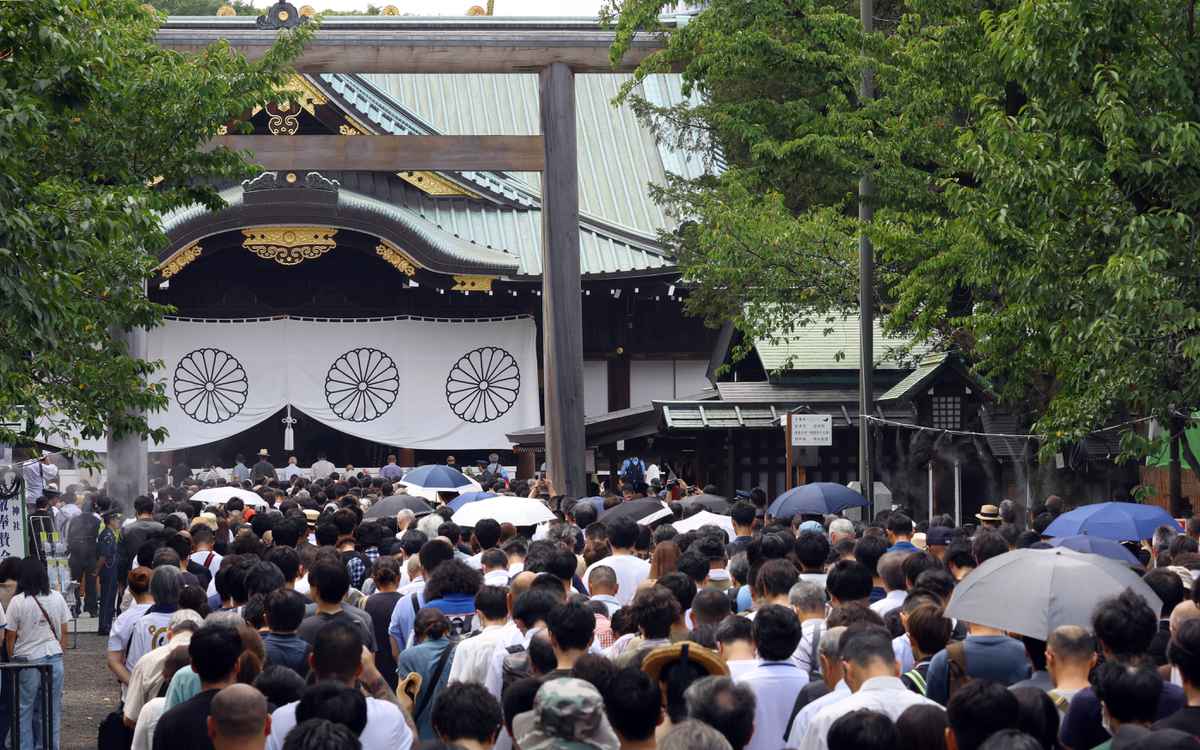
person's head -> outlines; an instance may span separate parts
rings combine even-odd
[[[974,679],[962,686],[951,698],[947,706],[947,717],[949,726],[946,732],[947,747],[951,750],[978,750],[983,741],[996,732],[1017,727],[1019,709],[1017,700],[1007,688],[998,683],[981,679]]]
[[[630,611],[643,637],[647,639],[663,639],[669,636],[671,626],[679,617],[681,613],[680,605],[673,594],[664,587],[655,585],[648,588],[643,589],[636,594],[629,606]]]
[[[421,567],[424,571],[427,581],[438,566],[454,558],[454,547],[444,540],[434,538],[424,543],[420,549],[419,556]]]
[[[1158,617],[1142,597],[1129,588],[1118,596],[1106,598],[1097,605],[1092,615],[1092,629],[1106,655],[1121,661],[1137,660],[1145,655],[1158,628]]]
[[[658,745],[658,750],[734,750],[726,739],[713,727],[703,722],[689,719],[675,724]]]
[[[914,651],[929,659],[943,649],[950,640],[952,629],[950,620],[945,617],[943,609],[939,606],[931,604],[918,605],[906,615],[904,627]]]
[[[656,727],[663,721],[662,699],[659,687],[646,673],[634,667],[619,670],[612,678],[607,689],[603,694],[606,712],[614,730],[623,742],[642,742],[653,739]]]
[[[451,595],[463,595],[474,596],[483,583],[482,573],[461,560],[452,559],[439,564],[432,574],[428,575],[424,593],[425,601],[433,601]]]
[[[716,626],[732,613],[729,598],[721,591],[713,589],[705,589],[698,592],[692,602],[692,617],[697,627]]]
[[[615,550],[628,550],[633,548],[637,541],[639,533],[638,525],[632,519],[622,517],[606,522],[610,542]]]
[[[282,706],[299,700],[305,688],[305,681],[294,669],[280,665],[272,665],[265,668],[254,681],[254,687],[265,696],[268,703],[277,706]]]
[[[1148,667],[1131,665],[1108,661],[1098,667],[1094,672],[1092,683],[1096,696],[1101,702],[1103,713],[1113,733],[1120,725],[1129,723],[1147,725],[1155,720],[1160,696],[1163,686],[1163,681],[1154,670]]]
[[[476,610],[482,621],[490,623],[501,623],[506,621],[509,613],[508,592],[506,588],[495,586],[482,586],[475,597]]]
[[[681,553],[679,547],[672,541],[663,541],[656,546],[651,556],[649,578],[657,579],[677,569]]]
[[[219,691],[212,699],[207,720],[207,733],[215,749],[220,750],[236,748],[262,748],[270,731],[270,718],[266,696],[250,685],[234,684]]]
[[[342,563],[329,560],[321,560],[314,565],[308,576],[311,592],[315,600],[328,605],[332,605],[340,603],[350,589],[350,579],[348,571]]]
[[[802,531],[796,539],[796,556],[803,570],[817,572],[822,570],[830,554],[831,546],[824,534],[813,531]]]
[[[299,723],[313,719],[323,719],[344,725],[359,736],[367,724],[367,703],[361,691],[335,682],[325,682],[312,685],[305,689],[295,710],[295,719]]]
[[[591,569],[588,574],[587,587],[592,596],[602,595],[615,596],[619,586],[615,571],[610,566],[600,565]]]
[[[1178,669],[1185,684],[1200,689],[1200,618],[1192,618],[1182,622],[1178,627],[1173,629],[1167,652],[1168,661]]]
[[[246,573],[246,588],[248,596],[253,596],[257,594],[267,595],[283,588],[286,582],[285,576],[277,566],[270,562],[260,560],[252,564]]]
[[[1080,626],[1068,625],[1056,628],[1049,636],[1046,646],[1047,669],[1056,684],[1060,679],[1060,675],[1070,674],[1087,676],[1098,661],[1096,650],[1096,639],[1089,630]]]
[[[895,721],[897,736],[896,750],[945,750],[945,739],[947,724],[946,711],[939,706],[925,704],[908,707]]]
[[[268,625],[271,631],[279,633],[288,633],[296,631],[305,616],[306,604],[306,598],[294,590],[286,589],[280,589],[270,593],[266,599],[266,616]]]
[[[1008,543],[998,531],[981,530],[976,535],[972,542],[972,550],[976,565],[981,565],[987,560],[1008,552],[1010,548]]]
[[[658,579],[657,584],[671,591],[679,604],[682,612],[692,608],[697,591],[697,584],[687,575],[680,572],[671,572]]]
[[[839,560],[830,568],[826,581],[826,587],[833,604],[842,605],[857,602],[865,603],[869,599],[872,587],[872,575],[870,569],[856,560]]]
[[[561,594],[547,589],[530,589],[516,596],[513,605],[513,618],[523,629],[527,630],[545,622],[551,610],[563,601]]]
[[[490,549],[496,546],[501,536],[501,527],[499,523],[492,519],[482,519],[476,523],[473,531],[473,535],[478,547],[482,550]]]
[[[1172,571],[1164,568],[1158,568],[1149,572],[1143,577],[1143,581],[1152,589],[1162,602],[1162,606],[1159,613],[1161,619],[1169,618],[1176,605],[1185,599],[1187,593],[1179,576]]]
[[[718,624],[714,633],[717,649],[722,658],[728,661],[739,659],[755,659],[753,627],[753,622],[747,618],[735,615],[729,615]]]
[[[21,560],[17,582],[16,592],[27,596],[34,597],[40,595],[48,595],[50,591],[49,579],[46,566],[38,558],[30,556]],[[180,572],[176,569],[176,575]]]
[[[898,676],[898,663],[893,652],[890,633],[882,626],[868,625],[856,625],[847,628],[839,643],[839,653],[842,663],[846,682],[853,692],[869,679],[881,676]]]
[[[913,534],[913,523],[911,518],[904,514],[899,512],[895,512],[890,515],[885,523],[885,527],[888,540],[893,544],[900,541],[909,540]]]
[[[779,559],[766,561],[759,569],[756,578],[752,585],[752,590],[757,597],[766,601],[773,601],[787,598],[792,586],[799,580],[799,573],[790,561]]]
[[[801,624],[796,614],[791,608],[777,605],[769,605],[758,610],[753,623],[753,632],[755,644],[759,657],[764,661],[782,661],[788,659],[795,651],[801,639]]]
[[[501,706],[490,692],[480,685],[473,683],[457,683],[452,689],[442,690],[434,701],[431,716],[432,726],[436,735],[447,745],[454,745],[466,740],[475,742],[484,747],[490,747],[494,744],[502,723]]]
[[[203,685],[215,685],[233,681],[238,669],[239,661],[243,651],[243,641],[236,628],[223,624],[212,623],[203,625],[191,638],[188,651],[193,669]]]
[[[908,588],[903,568],[903,563],[910,553],[900,552],[890,552],[883,555],[880,559],[877,566],[878,573],[887,591],[902,591]]]
[[[552,646],[558,651],[566,652],[586,650],[592,642],[595,628],[595,616],[589,607],[577,601],[568,601],[553,608],[546,619]]]
[[[855,559],[866,567],[874,577],[878,575],[877,567],[879,560],[886,552],[888,545],[883,536],[865,536],[857,541],[854,553]]]
[[[295,726],[288,734],[283,744],[283,750],[363,750],[357,734],[345,726],[325,719],[310,719]]]
[[[535,677],[525,677],[517,680],[504,690],[501,701],[505,727],[509,735],[513,735],[513,720],[519,715],[533,709],[536,695],[542,684],[541,678]]]
[[[887,715],[866,709],[861,709],[846,713],[834,721],[827,733],[827,750],[892,750],[898,743],[898,736],[895,725]]]
[[[1021,687],[1010,690],[1018,703],[1018,721],[1017,728],[1037,739],[1044,750],[1056,750],[1060,723],[1060,717],[1057,709],[1047,693],[1043,689],[1032,687]]]
[[[733,526],[738,535],[745,536],[750,536],[756,515],[756,510],[752,503],[743,501],[735,504],[730,513]]]
[[[364,644],[359,629],[345,622],[335,620],[323,626],[316,634],[309,657],[309,664],[318,681],[327,680],[340,682],[352,687],[361,670],[362,649]]]
[[[734,750],[742,750],[749,743],[754,731],[754,718],[756,707],[755,693],[749,687],[735,683],[729,677],[711,676],[702,678],[691,684],[684,694],[689,719],[701,721],[720,732]]]
[[[163,566],[155,569],[150,585],[150,590],[157,607],[177,607],[182,587],[181,572],[177,566]]]

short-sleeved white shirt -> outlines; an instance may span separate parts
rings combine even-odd
[[[632,600],[637,592],[639,585],[649,577],[650,563],[632,555],[613,555],[605,558],[589,566],[586,570],[582,580],[586,583],[594,567],[605,566],[611,568],[614,572],[618,581],[618,590],[615,596],[622,606],[627,606]]]
[[[152,602],[140,603],[134,603],[117,617],[111,626],[106,650],[124,652],[131,641],[134,627],[142,615],[152,606]],[[126,658],[125,665],[127,669],[132,669],[132,663]]]
[[[18,594],[13,597],[6,613],[6,630],[17,633],[13,657],[33,660],[63,653],[59,639],[62,625],[72,620],[69,609],[61,594],[52,590],[49,595],[39,595],[36,600],[24,594]],[[41,611],[44,607],[45,615]]]
[[[167,643],[169,634],[169,624],[174,612],[148,611],[137,619],[133,627],[133,633],[126,661],[128,668],[132,669],[141,657],[153,650]]]

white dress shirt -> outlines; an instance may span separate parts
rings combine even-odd
[[[809,682],[808,674],[800,670],[792,660],[782,661],[763,661],[754,669],[744,673],[735,679],[737,683],[749,686],[756,696],[756,704],[753,735],[745,750],[778,750],[784,746],[784,735],[788,728],[788,721],[800,690]]]
[[[820,638],[820,634],[826,630],[823,618],[811,618],[802,622],[802,636],[792,659],[800,669],[806,673],[810,673],[815,669],[819,669],[820,665],[819,658],[816,664],[812,664],[813,655],[818,650],[814,648],[814,640]],[[819,641],[816,645],[819,647]]]
[[[831,692],[812,701],[801,709],[791,724],[785,745],[789,747],[797,747],[804,735],[813,716],[825,707],[850,696],[851,692],[844,680],[840,680],[835,686]]]
[[[610,619],[622,606],[621,602],[616,597],[604,594],[590,596],[590,601],[597,601],[603,603],[607,609]]]
[[[484,685],[498,701],[501,700],[503,685],[503,662],[510,646],[521,645],[527,648],[529,640],[533,635],[522,634],[515,622],[510,621],[503,628],[495,643],[489,659]],[[531,633],[537,629],[531,629]]]
[[[586,582],[594,568],[601,566],[609,567],[615,572],[618,582],[618,590],[615,596],[622,606],[628,605],[636,593],[639,585],[648,578],[651,564],[632,555],[613,555],[589,565],[581,579]]]
[[[485,684],[491,659],[497,643],[509,632],[507,624],[491,625],[486,627],[476,635],[462,640],[456,648],[451,664],[448,682],[456,682]]]
[[[898,662],[900,662],[900,673],[903,674],[911,670],[915,665],[915,658],[909,638],[907,633],[893,639],[892,643],[893,651]]]
[[[371,697],[367,697],[367,722],[359,737],[362,750],[410,750],[414,742],[414,737],[400,709],[396,704],[387,702]],[[296,709],[299,703],[291,703],[277,709],[272,715],[271,732],[267,739],[266,750],[282,750],[286,736],[296,725]]]
[[[866,680],[854,694],[827,706],[814,716],[798,746],[802,750],[826,750],[828,730],[838,718],[856,710],[867,709],[885,714],[894,721],[908,708],[915,705],[929,705],[941,708],[939,704],[906,688],[898,677],[882,676]]]
[[[887,593],[884,598],[870,605],[870,609],[881,617],[885,616],[890,612],[898,608],[903,604],[907,597],[907,591],[903,590],[894,590]]]

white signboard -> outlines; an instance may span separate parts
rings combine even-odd
[[[812,446],[832,446],[832,417],[828,415],[794,414],[790,416],[791,422],[791,438],[790,442],[793,447]]]

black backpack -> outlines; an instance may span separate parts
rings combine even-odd
[[[81,558],[94,557],[97,553],[97,543],[100,530],[101,521],[89,512],[75,517],[68,523],[67,538],[68,550],[70,554]]]
[[[122,710],[119,709],[108,714],[99,726],[97,746],[98,750],[130,750],[133,738],[134,730],[125,725]]]

